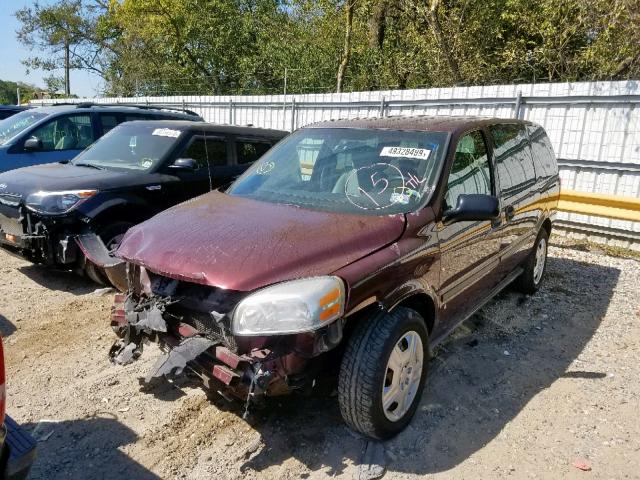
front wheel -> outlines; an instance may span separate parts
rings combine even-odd
[[[428,333],[424,320],[416,311],[401,307],[391,313],[378,312],[370,318],[362,320],[356,328],[346,348],[340,369],[338,395],[342,416],[350,427],[367,436],[377,439],[385,439],[394,436],[406,427],[415,413],[421,397],[427,372],[428,358]]]

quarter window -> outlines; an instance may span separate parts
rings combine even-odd
[[[551,143],[546,133],[542,127],[535,125],[528,125],[527,127],[531,143],[532,152],[536,161],[536,172],[542,177],[550,177],[557,174],[557,165],[554,151]],[[539,166],[541,171],[537,172]]]
[[[518,124],[500,124],[489,127],[495,148],[495,162],[501,190],[503,197],[509,197],[515,195],[528,185],[535,181],[535,171],[531,154],[528,137],[524,125]]]
[[[240,140],[236,140],[237,152],[237,160],[238,164],[245,164],[254,162],[271,148],[271,144],[267,142],[254,141]]]
[[[459,140],[456,148],[454,160],[447,184],[447,189],[445,195],[445,209],[455,208],[458,198],[462,194],[492,194],[491,172],[486,145],[482,135],[480,131],[475,131],[464,136]]]
[[[92,144],[94,139],[90,116],[89,114],[81,114],[79,115],[65,116],[59,117],[34,131],[32,135],[42,141],[43,146],[43,150],[82,150]]]
[[[207,168],[207,165],[214,166],[223,166],[227,164],[227,158],[226,141],[222,139],[207,138],[206,140],[202,137],[196,137],[183,153],[182,157],[187,158],[191,158],[197,161],[199,168]]]

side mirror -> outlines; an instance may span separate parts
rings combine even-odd
[[[38,151],[43,149],[43,145],[42,140],[36,137],[30,137],[25,141],[24,145],[24,149],[28,151]]]
[[[478,221],[491,220],[499,216],[499,202],[497,198],[491,195],[477,194],[460,194],[455,208],[445,211],[443,215],[443,223],[448,224],[461,221]]]
[[[189,158],[178,158],[173,164],[169,166],[170,169],[186,171],[193,171],[198,170],[198,165],[195,159]]]

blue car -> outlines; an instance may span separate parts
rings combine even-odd
[[[186,110],[134,105],[111,105],[88,103],[79,103],[37,108],[26,110],[0,121],[0,173],[10,170],[32,165],[68,161],[120,123],[137,120],[180,120],[203,121],[196,113]]]

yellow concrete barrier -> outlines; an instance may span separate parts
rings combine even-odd
[[[598,216],[615,219],[635,221],[640,222],[640,199],[638,198],[617,196],[602,194],[581,192],[562,189],[559,197],[558,210],[566,212]]]

